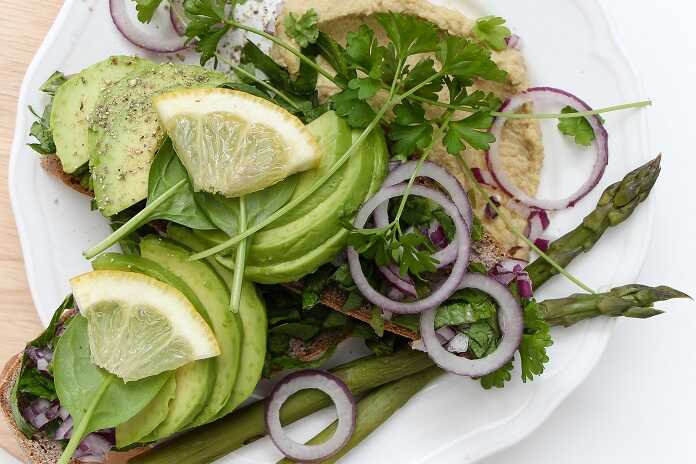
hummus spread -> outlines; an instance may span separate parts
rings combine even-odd
[[[454,10],[435,5],[425,0],[286,0],[276,26],[277,34],[285,40],[292,42],[286,35],[283,18],[289,11],[299,15],[312,8],[318,13],[320,29],[344,45],[347,33],[358,29],[361,24],[367,24],[375,31],[380,42],[387,42],[386,36],[374,16],[376,13],[392,11],[413,15],[429,21],[451,34],[462,36],[470,35],[475,21]],[[539,123],[534,120],[509,120],[502,131],[501,155],[507,174],[523,190],[532,196],[536,193],[543,161],[543,147]],[[493,50],[492,59],[509,74],[507,82],[501,83],[479,81],[473,86],[481,90],[493,92],[503,100],[524,90],[529,87],[527,70],[522,53],[514,48],[498,52]],[[484,215],[485,199],[475,198],[472,205],[489,235],[493,237],[510,256],[526,258],[529,252],[527,246],[510,232],[500,218],[490,219]],[[448,154],[442,144],[438,141],[429,158],[449,170],[467,188],[468,180],[456,158]],[[485,187],[490,195],[497,195],[517,230],[524,231],[528,220],[516,208],[506,207],[511,198],[498,189]],[[274,47],[271,53],[276,60],[286,65],[292,74],[299,70],[299,62],[295,56],[278,47]],[[468,148],[463,154],[470,166],[486,169],[485,152]],[[317,86],[321,98],[326,98],[338,90],[331,82],[320,76]],[[430,116],[436,115],[441,109],[430,107]],[[377,94],[374,104],[379,105],[379,99],[386,96]],[[455,116],[455,120],[467,114],[463,113]],[[329,68],[327,62],[320,62],[322,66]],[[446,99],[446,88],[440,98]],[[521,111],[532,110],[529,106]]]

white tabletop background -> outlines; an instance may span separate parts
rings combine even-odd
[[[481,464],[529,464],[536,463],[583,464],[613,464],[696,463],[696,303],[689,300],[658,305],[668,313],[648,321],[620,320],[600,362],[587,379],[552,415],[549,420],[520,444],[484,460]],[[696,84],[696,35],[693,19],[696,15],[696,2],[685,0],[602,0],[619,39],[643,82],[646,94],[655,104],[649,111],[651,147],[654,153],[663,152],[663,171],[653,194],[657,199],[657,209],[651,247],[638,281],[645,284],[666,284],[696,296],[696,194],[696,97],[693,89]]]
[[[603,358],[587,379],[552,415],[549,420],[520,444],[484,460],[481,464],[525,464],[529,463],[596,464],[696,463],[696,302],[681,301],[658,305],[668,313],[648,321],[620,320]],[[696,15],[696,3],[689,0],[602,0],[627,54],[643,81],[646,94],[655,104],[649,111],[652,152],[663,152],[663,172],[653,194],[657,199],[657,212],[651,247],[638,281],[645,284],[667,284],[696,296],[696,146],[696,36],[693,19]],[[7,464],[17,462],[0,450],[0,463]]]

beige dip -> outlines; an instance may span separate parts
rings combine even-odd
[[[319,15],[320,29],[344,45],[346,33],[357,30],[361,24],[366,23],[375,30],[381,42],[385,42],[386,38],[373,15],[380,12],[392,11],[410,14],[430,21],[451,34],[465,36],[470,34],[475,21],[454,10],[434,5],[425,0],[286,0],[277,24],[277,34],[283,39],[292,41],[286,36],[282,18],[289,12],[301,14],[312,7]],[[539,124],[533,120],[514,120],[507,123],[503,130],[501,145],[501,155],[508,174],[524,191],[531,195],[535,194],[539,184],[539,178],[544,156]],[[527,70],[522,53],[514,48],[493,53],[493,60],[510,75],[507,83],[479,82],[474,87],[493,92],[503,99],[529,88]],[[503,250],[507,250],[509,255],[524,258],[528,256],[529,249],[511,233],[500,218],[490,220],[482,213],[486,202],[481,198],[477,198],[473,206],[478,216],[482,220],[487,232],[499,242]],[[429,159],[448,169],[466,187],[468,182],[457,160],[446,152],[445,148],[438,142]],[[518,231],[523,232],[528,221],[513,208],[506,207],[510,198],[498,189],[488,189],[489,193],[498,195]],[[277,47],[272,50],[274,58],[288,66],[290,72],[298,72],[299,63],[296,57]],[[464,155],[470,166],[486,169],[485,152],[467,148]],[[324,98],[338,90],[333,84],[320,76],[318,87],[320,96]],[[439,109],[433,109],[429,112],[436,114]],[[328,67],[325,61],[322,65]]]

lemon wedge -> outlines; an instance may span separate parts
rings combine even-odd
[[[98,366],[128,382],[138,380],[178,368],[190,362],[219,355],[220,351],[215,335],[187,298],[178,290],[153,278],[135,272],[113,271],[93,271],[74,278],[70,282],[75,300],[80,312],[88,320],[88,330],[92,361]]]
[[[173,142],[176,151],[191,177],[195,190],[221,194],[227,197],[236,197],[266,188],[293,174],[318,167],[321,160],[321,153],[318,145],[311,133],[299,119],[284,109],[266,100],[243,92],[218,88],[208,89],[182,89],[160,94],[152,99],[161,123]]]

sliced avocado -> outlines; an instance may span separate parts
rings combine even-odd
[[[168,403],[168,413],[163,420],[159,420],[160,410],[154,410],[152,417],[144,410],[139,424],[130,424],[127,434],[130,438],[139,435],[137,440],[147,442],[166,437],[183,427],[192,420],[203,408],[213,388],[215,381],[215,364],[213,359],[206,359],[187,364],[176,371],[175,376],[176,389],[173,400]],[[197,295],[185,281],[158,263],[145,257],[108,253],[100,256],[91,263],[95,270],[119,270],[142,273],[166,283],[181,291],[210,325],[209,315]],[[160,422],[151,429],[147,428],[155,422]],[[160,394],[167,395],[164,389]],[[166,402],[162,397],[161,402]],[[142,424],[142,429],[137,427]]]
[[[239,373],[231,396],[227,403],[218,414],[218,418],[226,415],[234,410],[251,395],[260,380],[265,360],[267,343],[267,316],[265,307],[263,302],[259,297],[253,284],[245,280],[243,284],[239,313],[241,319],[244,336],[242,347]],[[190,229],[174,224],[169,224],[167,231],[170,238],[186,246],[196,252],[204,251],[207,247],[205,242],[194,235]],[[210,257],[208,262],[223,279],[229,288],[232,288],[233,273],[218,263],[214,258]]]
[[[295,220],[278,227],[271,226],[254,235],[247,261],[248,267],[261,266],[265,267],[290,261],[314,251],[318,244],[323,243],[343,230],[342,219],[351,215],[361,205],[370,186],[373,175],[373,153],[367,150],[360,150],[335,174],[340,174],[340,179],[327,196],[313,208]],[[333,148],[340,156],[351,146],[348,138],[345,144],[334,144]],[[365,144],[371,143],[369,138]]]
[[[345,248],[348,231],[342,228],[329,235],[322,236],[320,231],[314,231],[315,242],[305,253],[295,258],[282,260],[287,254],[281,253],[273,259],[273,264],[261,265],[246,265],[245,276],[254,282],[266,284],[272,284],[295,281],[308,274],[313,272],[320,266],[332,260],[339,251]],[[347,194],[341,199],[332,196],[317,207],[331,206],[323,211],[338,210],[349,213],[374,194],[381,186],[387,171],[388,159],[388,152],[383,132],[377,128],[365,141],[349,163],[353,163],[355,159],[369,159],[369,173],[365,174],[369,182],[365,189],[343,190]],[[208,241],[209,246],[218,245],[220,239],[225,241],[226,237],[202,231],[194,231],[195,235]],[[227,256],[221,256],[216,259],[227,268],[234,268],[234,258]],[[295,230],[305,235],[313,226],[313,222],[297,225]],[[364,186],[363,179],[353,179],[358,186]],[[352,139],[358,138],[359,132],[355,131]],[[250,255],[255,252],[252,245]],[[284,240],[285,236],[278,239]]]
[[[140,245],[142,256],[158,263],[186,282],[206,309],[222,353],[213,359],[216,369],[216,380],[204,407],[188,426],[193,427],[204,424],[216,417],[218,413],[227,403],[233,391],[239,369],[242,337],[241,321],[238,314],[233,314],[229,308],[230,296],[226,285],[210,266],[204,261],[189,261],[191,254],[190,250],[171,241],[151,236],[143,239]],[[158,436],[162,438],[168,436],[163,433]],[[171,434],[177,430],[168,430]]]
[[[59,87],[53,100],[50,120],[50,124],[56,148],[56,154],[59,158],[64,172],[72,173],[89,161],[89,155],[87,143],[88,127],[88,119],[97,102],[100,93],[106,88],[114,84],[128,74],[141,69],[149,62],[135,57],[121,56],[112,56],[83,70]]]
[[[318,179],[324,176],[340,157],[344,154],[351,144],[351,131],[345,119],[341,118],[333,111],[329,111],[307,125],[307,129],[311,132],[317,141],[322,158],[318,168],[306,171],[298,175],[297,185],[290,201],[311,188]],[[344,169],[337,172],[321,187],[294,209],[269,226],[275,228],[282,226],[303,217],[324,201],[336,188],[341,181]]]
[[[88,149],[96,202],[99,209],[106,216],[111,216],[147,197],[149,167],[155,154],[165,137],[151,100],[153,96],[168,90],[185,87],[215,87],[227,81],[225,75],[198,66],[167,64],[150,64],[127,76],[102,91],[89,120]]]
[[[136,443],[142,443],[147,435],[148,435],[167,418],[170,408],[170,403],[174,400],[176,391],[176,376],[171,376],[154,399],[138,414],[126,422],[117,426],[115,430],[117,448],[124,448]]]

